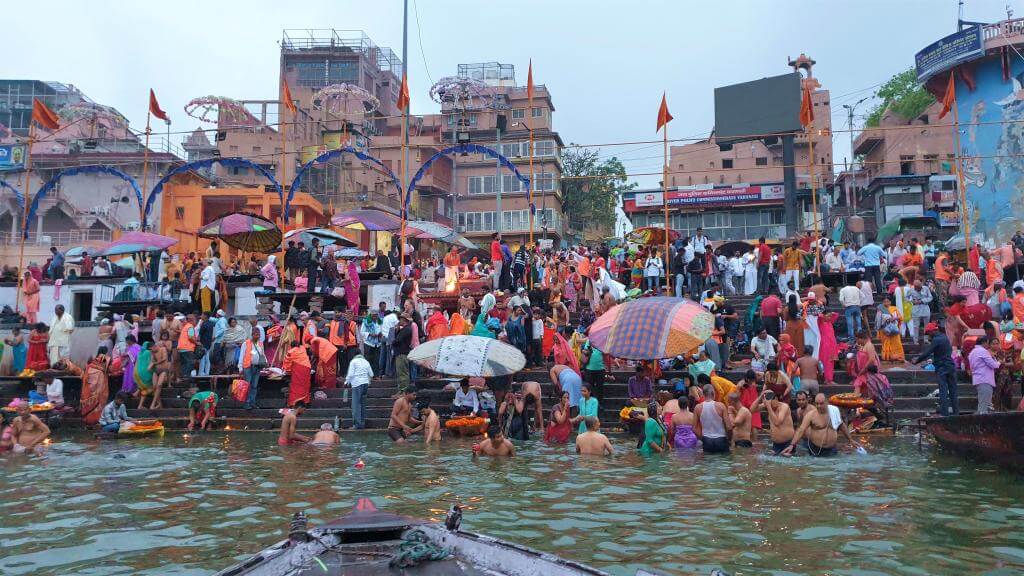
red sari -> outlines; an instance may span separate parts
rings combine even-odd
[[[834,327],[834,323],[838,317],[838,313],[828,313],[818,317],[819,329],[819,359],[822,363],[826,383],[834,382],[834,372],[835,362],[839,354],[838,343],[835,336]]]
[[[45,370],[49,368],[49,361],[47,353],[47,347],[49,336],[46,332],[40,333],[34,330],[29,334],[29,343],[26,367],[36,371]]]
[[[572,427],[569,417],[561,424],[557,423],[552,412],[552,417],[548,423],[544,435],[544,442],[551,444],[563,444],[567,443]]]
[[[105,355],[99,355],[87,364],[85,375],[82,380],[82,387],[79,411],[85,424],[94,426],[98,421],[109,394],[108,376],[109,358]]]
[[[308,405],[311,400],[310,392],[311,384],[311,367],[308,355],[303,346],[291,347],[284,359],[282,368],[290,375],[289,395],[287,401],[287,407],[293,407],[299,400],[303,401]]]

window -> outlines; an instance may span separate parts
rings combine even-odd
[[[502,155],[511,158],[524,156],[528,156],[529,150],[529,142],[514,142],[501,145],[501,151]]]
[[[483,230],[494,230],[494,220],[495,212],[482,212],[483,220]]]
[[[914,174],[914,156],[904,156],[900,155],[900,175],[910,175]]]
[[[539,191],[551,191],[555,190],[555,178],[553,173],[544,172],[536,175],[536,184],[535,189]]]
[[[517,108],[519,109],[513,109],[512,112],[512,118],[515,119],[524,119],[525,117],[525,109],[521,108]]]
[[[230,168],[230,174],[236,176],[243,176],[248,174],[248,167],[243,167],[235,166]]]
[[[555,142],[551,140],[544,140],[540,141],[535,141],[534,146],[534,157],[550,157],[555,156]],[[528,155],[528,148],[527,151],[524,155]],[[528,143],[525,144],[528,147]]]
[[[729,169],[733,168],[733,159],[722,159],[722,168],[725,169]]]
[[[458,114],[452,113],[447,118],[447,124],[449,127],[462,126],[476,126],[478,122],[478,114],[466,114],[460,119]]]
[[[252,148],[252,152],[253,154],[257,154],[261,152],[262,150],[263,149],[259,146],[253,146]]]
[[[534,118],[543,118],[544,116],[544,109],[539,107],[533,107],[531,110],[531,117]]]
[[[767,157],[756,157],[755,160],[755,165],[758,166],[766,166],[768,165],[768,161]]]
[[[179,206],[175,208],[175,216],[176,220],[184,220],[185,211],[184,207]]]
[[[229,152],[236,153],[238,152],[239,148],[237,145],[230,145],[229,148]]]

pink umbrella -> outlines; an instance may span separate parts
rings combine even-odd
[[[637,360],[651,360],[669,358],[694,350],[711,337],[715,317],[697,303],[686,299],[667,297],[651,297],[630,301],[613,307],[600,316],[590,327],[588,332],[590,341],[597,349],[613,357]]]

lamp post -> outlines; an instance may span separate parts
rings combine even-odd
[[[847,204],[851,211],[851,215],[855,215],[855,208],[854,203],[856,200],[856,189],[857,180],[854,165],[855,160],[854,151],[854,143],[853,122],[855,111],[858,106],[871,98],[871,96],[867,96],[862,98],[852,105],[844,104],[843,107],[847,110],[850,135],[850,161],[849,165],[853,188],[853,192],[847,194]]]

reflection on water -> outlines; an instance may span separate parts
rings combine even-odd
[[[284,537],[291,513],[304,509],[315,524],[344,514],[359,496],[371,496],[381,508],[401,514],[439,519],[455,500],[468,507],[463,526],[592,564],[617,574],[632,574],[639,566],[676,574],[706,574],[717,566],[736,574],[1017,574],[1024,570],[1024,487],[1016,475],[917,448],[911,439],[873,439],[872,456],[845,455],[831,460],[783,459],[752,453],[715,458],[689,454],[644,459],[633,453],[630,439],[618,439],[615,459],[581,460],[564,448],[528,442],[513,461],[472,462],[468,441],[447,441],[442,447],[394,446],[381,435],[346,436],[341,449],[279,448],[271,434],[207,435],[185,439],[179,435],[124,442],[97,442],[82,436],[55,443],[46,459],[0,458],[0,575],[208,574]],[[359,457],[367,464],[361,471],[352,466]]]

